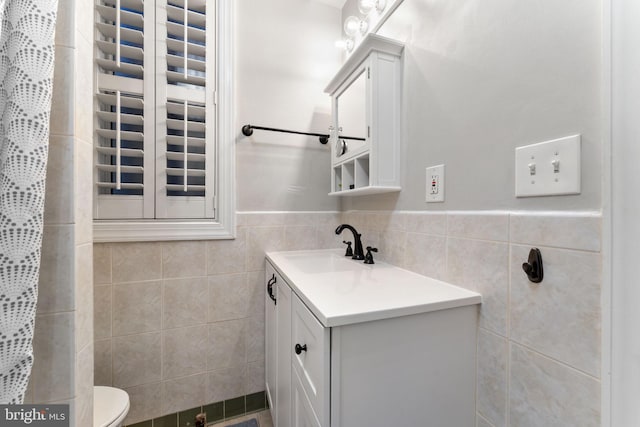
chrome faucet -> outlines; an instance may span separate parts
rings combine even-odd
[[[359,260],[364,260],[364,256],[362,244],[361,239],[361,234],[358,233],[355,228],[350,225],[346,224],[341,224],[343,225],[338,226],[335,231],[336,235],[339,235],[346,228],[352,232],[354,236],[354,251],[352,259]]]

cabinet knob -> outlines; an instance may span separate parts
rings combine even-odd
[[[304,351],[305,353],[307,350],[307,346],[306,344],[301,346],[300,344],[296,344],[295,347],[295,352],[298,356],[299,355]]]

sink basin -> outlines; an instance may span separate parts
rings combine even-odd
[[[283,253],[282,256],[291,262],[292,267],[306,274],[316,274],[352,271],[360,266],[364,268],[365,266],[362,261],[352,260],[351,258],[338,255],[334,253],[327,254],[324,256],[320,256],[315,252],[294,252],[290,253]]]

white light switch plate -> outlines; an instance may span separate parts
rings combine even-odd
[[[581,138],[579,134],[549,141],[516,148],[515,159],[515,177],[516,197],[525,197],[559,195],[579,194],[581,190]]]
[[[426,203],[439,202],[444,202],[445,180],[445,168],[443,164],[426,168],[426,192],[425,201]]]

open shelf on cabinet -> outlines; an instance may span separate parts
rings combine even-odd
[[[370,156],[368,152],[363,155],[347,160],[340,164],[333,167],[333,191],[328,195],[339,196],[376,194],[381,193],[396,192],[401,190],[401,186],[379,186],[371,185],[370,172]]]
[[[391,187],[372,186],[357,188],[350,190],[346,190],[328,193],[329,196],[354,196],[375,194],[388,193],[393,192],[397,192],[401,191],[402,187]]]

